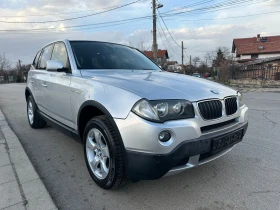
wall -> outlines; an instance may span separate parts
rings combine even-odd
[[[258,58],[268,58],[273,57],[280,56],[280,53],[272,53],[270,54],[259,54]],[[240,58],[236,58],[236,60],[238,60],[251,59],[251,55],[240,55]]]
[[[177,64],[173,65],[168,65],[168,70],[174,70],[172,71],[177,70],[178,70],[177,65]]]
[[[280,81],[268,80],[263,80],[265,81],[254,79],[242,79],[238,80],[229,80],[231,86],[240,87],[252,87],[257,88],[261,87],[268,88],[280,88]]]
[[[275,53],[273,54],[259,54],[259,58],[266,58],[273,57],[280,56],[280,53]]]
[[[239,60],[247,59],[251,59],[251,55],[241,55]]]

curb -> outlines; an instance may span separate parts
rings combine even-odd
[[[240,91],[245,93],[246,92],[261,92],[276,93],[280,93],[280,88],[235,88],[237,89],[241,90]]]
[[[58,210],[39,176],[35,170],[27,155],[20,142],[16,135],[10,127],[7,122],[4,115],[0,108],[0,175],[1,173],[0,182],[0,210]]]

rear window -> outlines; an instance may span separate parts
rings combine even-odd
[[[137,50],[126,46],[116,44],[99,42],[89,41],[72,41],[70,42],[75,59],[78,69],[120,69],[143,70],[162,70],[143,54]]]

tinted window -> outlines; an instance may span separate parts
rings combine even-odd
[[[85,41],[70,41],[71,45],[75,58],[78,69],[118,69],[149,70],[160,70],[160,68],[144,55],[142,53],[135,49],[128,47],[116,44],[108,43],[97,42]]]
[[[42,52],[40,59],[40,61],[38,67],[40,69],[46,69],[46,63],[49,59],[50,60],[53,47],[53,44],[52,44],[48,46],[43,49]]]
[[[34,69],[35,68],[37,68],[38,60],[41,53],[41,51],[39,51],[36,56],[33,62]]]
[[[51,60],[55,60],[60,61],[63,63],[63,67],[66,68],[68,68],[69,67],[68,62],[68,57],[65,45],[63,44],[65,43],[60,42],[59,43],[55,43],[52,54]]]

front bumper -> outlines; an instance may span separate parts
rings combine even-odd
[[[170,153],[166,154],[152,154],[132,151],[126,150],[126,173],[129,178],[133,180],[149,180],[161,178],[165,175],[169,175],[174,174],[193,167],[203,164],[216,158],[222,155],[231,150],[234,145],[230,145],[229,147],[222,148],[224,149],[213,154],[211,151],[211,143],[214,138],[217,138],[239,130],[243,130],[243,137],[245,134],[248,126],[248,122],[244,122],[232,127],[229,129],[208,134],[195,139],[182,142],[174,149]]]
[[[183,142],[187,142],[196,139],[200,138],[203,136],[208,135],[208,133],[215,133],[219,131],[226,130],[230,128],[248,121],[248,108],[245,106],[243,106],[234,114],[230,116],[224,116],[219,119],[205,121],[207,120],[202,119],[197,109],[195,109],[195,118],[170,121],[163,123],[156,123],[148,121],[143,119],[131,112],[126,119],[114,119],[119,130],[122,138],[125,149],[130,151],[147,153],[152,154],[167,154],[171,152],[179,145]],[[173,143],[168,145],[161,145],[158,139],[158,135],[162,130],[166,130],[171,131]],[[202,128],[204,128],[208,126],[212,126],[230,121],[231,120],[235,121],[233,123],[226,126],[217,127],[211,130],[204,132]],[[196,104],[193,105],[196,107]]]

